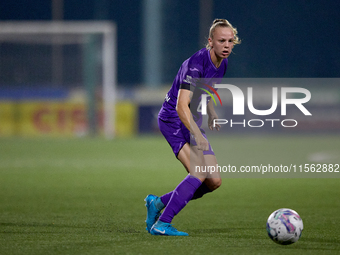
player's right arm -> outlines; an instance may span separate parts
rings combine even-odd
[[[194,137],[197,144],[199,150],[209,150],[209,144],[208,142],[203,136],[195,121],[194,120],[190,110],[189,105],[191,101],[192,95],[192,91],[185,89],[180,89],[178,95],[176,110],[180,119],[182,122]]]

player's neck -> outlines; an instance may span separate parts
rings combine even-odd
[[[212,49],[210,49],[210,56],[213,64],[214,64],[216,68],[219,68],[223,60],[223,58],[218,57]]]

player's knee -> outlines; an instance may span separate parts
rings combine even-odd
[[[218,179],[214,179],[214,181],[210,187],[212,190],[215,190],[220,187],[222,183],[222,179],[220,178]]]

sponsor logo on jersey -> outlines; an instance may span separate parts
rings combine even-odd
[[[189,84],[192,84],[193,83],[193,79],[192,76],[188,75],[186,75],[186,77],[183,81]]]

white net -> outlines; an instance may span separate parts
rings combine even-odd
[[[61,117],[56,114],[58,120],[53,123],[54,117],[46,116],[39,122],[60,134],[91,134],[104,133],[107,138],[113,137],[115,133],[114,123],[114,113],[116,82],[116,29],[115,24],[108,22],[0,22],[0,100],[20,102],[31,100],[41,100],[47,102],[64,101],[78,103],[83,103],[83,115],[79,123],[67,124],[60,123],[65,117]],[[43,130],[37,129],[36,133],[48,133],[47,129]],[[26,133],[21,127],[17,133]],[[53,126],[64,125],[63,129]],[[70,115],[65,107],[65,115]],[[73,127],[68,129],[67,125]]]

